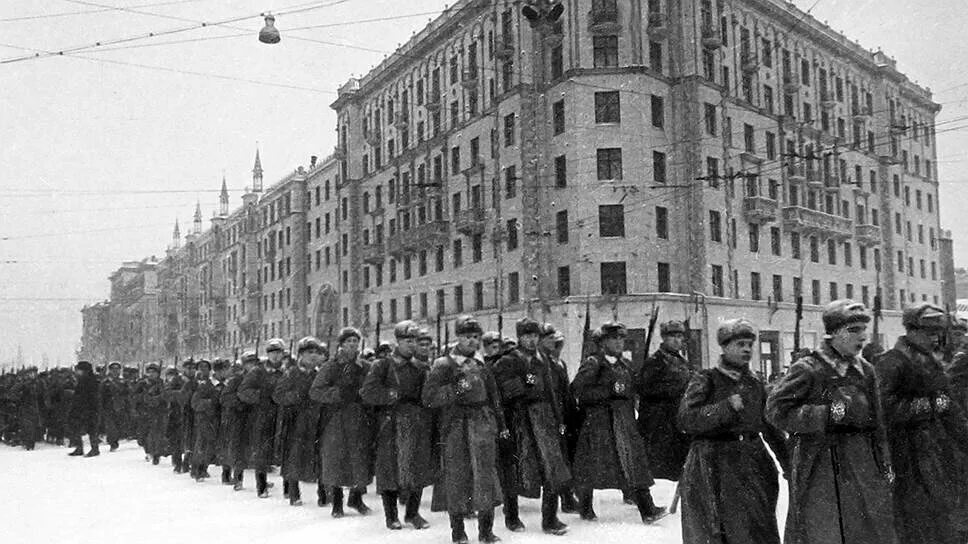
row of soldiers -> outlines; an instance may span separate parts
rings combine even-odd
[[[131,388],[138,438],[151,462],[170,454],[177,470],[204,481],[210,465],[222,466],[222,482],[241,491],[245,469],[254,470],[258,497],[269,497],[268,470],[280,464],[285,494],[292,505],[301,505],[300,482],[316,483],[319,507],[332,503],[333,517],[343,517],[343,489],[349,489],[348,507],[368,514],[363,495],[375,477],[389,530],[401,529],[397,503],[405,506],[404,522],[419,530],[429,525],[419,511],[423,489],[433,484],[432,511],[448,511],[454,542],[467,542],[464,520],[477,517],[480,541],[494,542],[494,507],[503,504],[505,526],[512,531],[526,530],[518,515],[518,497],[541,499],[542,530],[555,536],[567,532],[558,510],[594,521],[593,489],[621,489],[647,524],[665,515],[649,492],[655,477],[679,481],[684,543],[780,543],[776,512],[780,474],[789,482],[790,501],[785,543],[965,543],[968,539],[968,425],[963,404],[968,395],[968,359],[963,341],[966,328],[935,305],[908,308],[901,319],[906,332],[892,349],[867,362],[862,355],[871,318],[864,305],[845,299],[831,303],[822,314],[826,335],[818,348],[803,353],[783,377],[768,386],[749,368],[758,332],[744,318],[723,322],[716,333],[723,354],[710,368],[694,371],[681,354],[687,331],[680,321],[662,324],[660,348],[637,370],[624,355],[627,329],[620,323],[606,322],[592,335],[598,350],[584,360],[572,378],[560,356],[564,338],[553,326],[524,319],[516,323],[517,342],[484,331],[472,317],[457,320],[457,344],[432,362],[433,338],[413,322],[403,321],[394,330],[396,345],[367,358],[360,353],[360,333],[351,327],[341,331],[334,357],[316,338],[303,338],[290,360],[280,339],[268,342],[265,362],[250,351],[237,366],[221,361],[183,365],[183,374],[149,365],[146,378]]]

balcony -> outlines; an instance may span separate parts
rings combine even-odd
[[[477,87],[478,83],[478,69],[475,65],[471,67],[463,70],[462,75],[462,79],[461,84],[466,88],[472,88]]]
[[[516,52],[512,39],[499,40],[495,45],[495,56],[500,59],[509,59],[515,56]]]
[[[759,64],[758,57],[755,53],[751,53],[747,52],[741,56],[741,67],[744,73],[754,73],[758,72],[759,68]]]
[[[783,89],[786,94],[797,94],[801,89],[801,84],[797,78],[795,74],[789,74],[783,76]]]
[[[848,219],[823,212],[798,206],[785,206],[782,211],[784,226],[789,230],[809,235],[814,234],[826,238],[847,239],[854,235],[854,231],[852,221]]]
[[[409,125],[409,119],[408,115],[404,112],[396,112],[394,115],[394,127],[398,130],[406,130]]]
[[[383,215],[385,212],[385,208],[382,203],[378,205],[369,209],[366,213],[374,217]]]
[[[863,108],[855,108],[854,110],[853,119],[856,121],[866,121],[871,117],[872,113],[870,109],[865,107]]]
[[[778,204],[776,200],[761,196],[748,196],[744,198],[743,209],[744,216],[749,223],[753,223],[762,224],[776,221],[777,216]]]
[[[380,129],[376,129],[369,131],[364,134],[364,139],[369,146],[373,147],[377,147],[381,145],[381,140]]]
[[[791,164],[787,169],[788,177],[791,182],[797,182],[801,183],[806,181],[805,168],[801,165]]]
[[[403,256],[415,253],[421,249],[428,249],[448,242],[449,236],[449,221],[435,221],[419,225],[407,231],[398,232],[388,238],[388,248],[391,255],[398,256]]]
[[[485,214],[483,208],[471,208],[462,210],[456,215],[455,222],[455,227],[457,231],[465,235],[470,236],[477,234],[483,234],[485,230]]]
[[[702,44],[703,48],[711,50],[719,49],[723,44],[722,36],[719,29],[712,24],[704,24],[701,31],[702,39]]]
[[[432,112],[439,111],[441,107],[440,93],[438,92],[434,93],[432,92],[427,95],[426,99],[425,106],[427,110]]]
[[[385,248],[383,242],[374,242],[361,247],[361,257],[363,262],[369,264],[380,264],[384,262]]]
[[[866,247],[870,247],[880,245],[882,238],[880,226],[864,224],[866,225],[855,225],[855,235],[859,244]]]
[[[827,91],[821,91],[821,107],[828,110],[833,109],[837,104],[837,102],[834,93]]]
[[[614,7],[595,10],[590,11],[588,17],[588,30],[594,34],[615,34],[621,31],[618,9]]]
[[[660,41],[665,40],[668,36],[670,31],[666,14],[658,12],[653,12],[648,14],[648,26],[647,31],[652,39]]]
[[[334,147],[333,156],[336,160],[344,160],[346,157],[346,153],[345,148],[340,146]]]
[[[479,156],[476,160],[472,160],[472,165],[462,170],[462,174],[468,177],[479,173],[483,171],[484,167],[483,162]]]
[[[809,187],[816,189],[820,189],[824,187],[824,183],[822,171],[818,169],[812,168],[808,168],[806,171],[806,180]]]

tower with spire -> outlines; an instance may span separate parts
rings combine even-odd
[[[180,246],[181,237],[179,223],[177,217],[173,228],[172,240],[172,249],[178,249]]]
[[[202,230],[202,217],[200,205],[200,202],[197,202],[194,216],[193,229],[193,234],[197,235],[201,234]]]
[[[263,171],[258,147],[257,147],[254,166],[252,172],[253,174],[252,191],[256,193],[261,192],[263,187]]]
[[[225,177],[223,172],[223,177],[222,182],[221,191],[219,199],[219,215],[223,217],[228,216],[229,212],[229,198],[226,181]]]

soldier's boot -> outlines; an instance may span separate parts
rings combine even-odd
[[[493,533],[494,515],[494,509],[478,511],[478,525],[479,541],[483,543],[492,543],[499,542],[502,540]]]
[[[151,457],[151,461],[152,465],[158,465],[160,462],[160,456],[156,455],[154,455]]]
[[[83,456],[84,454],[83,447],[81,446],[77,446],[70,454],[69,452],[69,456]]]
[[[347,506],[356,510],[362,515],[367,515],[372,511],[363,501],[363,495],[365,491],[365,488],[355,488],[350,490],[349,496],[347,502]]]
[[[634,496],[636,500],[636,504],[642,520],[646,524],[651,524],[665,516],[668,510],[664,507],[658,507],[655,503],[648,488],[643,488],[635,491]]]
[[[240,491],[244,489],[243,483],[244,473],[244,469],[236,468],[234,476],[234,483],[233,487],[234,491]]]
[[[341,518],[344,516],[343,503],[343,489],[340,487],[332,487],[332,517],[337,518]]]
[[[326,486],[321,482],[317,482],[317,503],[318,507],[322,507],[326,506],[329,502],[329,498],[327,493]]]
[[[396,491],[386,491],[382,493],[382,501],[385,517],[386,527],[391,530],[398,530],[402,529],[402,525],[399,520],[397,502],[399,495]]]
[[[400,490],[398,494],[399,494],[398,499],[398,504],[402,506],[405,506],[407,502],[407,499],[409,495],[409,490]]]
[[[552,489],[546,487],[542,489],[542,503],[541,507],[542,519],[542,529],[545,533],[559,536],[564,535],[567,531],[567,525],[560,521],[557,515],[558,509],[558,494]]]
[[[512,532],[521,532],[525,531],[525,526],[520,519],[518,498],[516,494],[506,493],[504,497],[504,510],[505,524],[507,529]]]
[[[415,529],[420,530],[428,528],[429,524],[419,513],[419,509],[422,497],[422,489],[412,490],[407,493],[407,497],[405,509],[405,516],[404,521],[409,524],[413,525]]]
[[[637,505],[637,500],[634,491],[623,489],[623,500],[624,504],[631,505]]]
[[[567,487],[560,492],[560,497],[561,513],[576,513],[578,509],[577,504],[577,500],[571,487]]]
[[[463,516],[458,514],[450,514],[450,524],[452,532],[452,542],[455,544],[468,544],[469,541],[465,529]]]
[[[100,455],[100,452],[96,443],[95,443],[92,448],[88,453],[83,456],[87,458],[98,456]]]
[[[589,489],[578,491],[578,502],[580,518],[586,521],[597,521],[597,516],[593,509],[593,491]]]
[[[174,473],[179,474],[182,472],[182,458],[181,453],[172,453],[171,456],[172,457],[173,471]]]
[[[233,485],[231,467],[227,466],[222,466],[221,481],[222,485]]]
[[[283,480],[283,497],[287,500],[290,496],[290,482],[287,480]]]
[[[269,498],[267,477],[267,473],[263,471],[256,471],[256,481],[257,493],[259,498]]]
[[[301,492],[298,480],[293,481],[289,482],[289,500],[290,506],[302,506],[301,496]]]

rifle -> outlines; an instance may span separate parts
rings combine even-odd
[[[882,304],[880,295],[875,295],[873,302],[873,316],[872,335],[873,341],[878,347],[878,352],[882,348],[879,344],[879,323],[881,318]]]
[[[441,340],[441,317],[439,312],[436,317],[436,342],[435,359],[441,356],[442,351]]]
[[[586,296],[585,313],[585,319],[583,329],[583,333],[581,351],[581,362],[584,362],[591,353],[591,337],[590,320],[590,296]]]
[[[659,310],[659,305],[653,306],[650,318],[649,323],[647,334],[645,342],[645,357],[648,358],[648,353],[654,333],[656,323],[658,318]]]
[[[801,340],[800,338],[801,334],[801,324],[803,312],[803,298],[801,295],[797,295],[796,302],[794,336],[794,344],[793,349],[794,353],[799,352]]]

